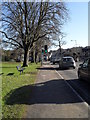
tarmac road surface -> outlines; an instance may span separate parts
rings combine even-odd
[[[36,83],[32,86],[33,88],[32,96],[30,97],[30,101],[28,102],[26,114],[24,117],[25,118],[87,118],[87,120],[89,116],[88,113],[88,105],[73,89],[73,88],[68,85],[65,81],[62,76],[61,77],[57,71],[52,67],[54,66],[47,64],[49,65],[43,65],[39,70]]]

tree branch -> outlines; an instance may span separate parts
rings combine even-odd
[[[15,42],[22,48],[24,47],[16,40],[12,38],[9,38],[5,32],[1,31],[0,32],[4,34],[6,38]]]

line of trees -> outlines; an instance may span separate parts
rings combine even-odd
[[[52,43],[54,39],[55,41],[57,38],[61,33],[61,29],[63,25],[66,21],[68,17],[68,11],[66,7],[64,2],[26,2],[19,2],[15,1],[17,2],[6,2],[2,3],[2,7],[1,11],[2,13],[2,17],[0,20],[1,23],[2,21],[2,27],[0,31],[2,34],[2,43],[8,45],[8,47],[17,48],[22,48],[24,51],[24,59],[23,66],[28,66],[28,58],[29,52],[35,44],[36,47],[37,43],[43,43],[42,40],[44,40]],[[41,46],[41,44],[39,44],[38,47]]]

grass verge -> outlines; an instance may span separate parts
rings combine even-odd
[[[22,63],[6,62],[6,63],[2,63],[2,73],[0,73],[0,76],[2,76],[2,112],[3,118],[22,118],[22,115],[25,113],[26,107],[29,101],[32,90],[31,84],[34,84],[36,77],[37,73],[37,69],[35,68],[40,67],[40,66],[39,62],[38,64],[33,63],[31,64],[30,62],[29,67],[28,66],[20,76],[20,74],[16,68],[17,64],[18,65]]]

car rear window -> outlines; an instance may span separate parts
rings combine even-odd
[[[63,58],[63,61],[66,62],[72,62],[74,60],[71,58]]]

